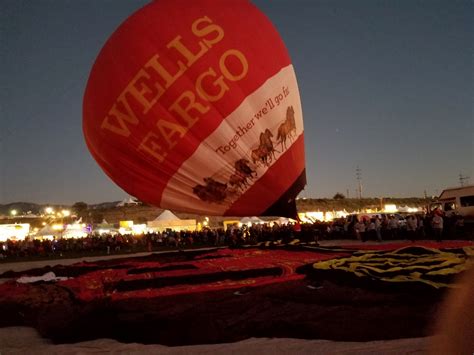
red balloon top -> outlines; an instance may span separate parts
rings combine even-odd
[[[219,1],[207,0],[192,1],[158,0],[144,7],[128,18],[112,35],[102,49],[92,69],[84,97],[83,114],[83,129],[87,144],[93,156],[109,177],[130,194],[148,203],[176,210],[214,214],[262,214],[280,199],[304,172],[304,158],[302,116],[294,72],[285,46],[271,23],[254,5],[244,0]],[[276,179],[279,160],[284,169],[289,164],[293,171],[284,179]],[[278,129],[286,121],[287,129],[277,141]],[[248,208],[248,200],[262,200]],[[272,189],[261,194],[263,184]],[[270,147],[281,143],[281,151]]]

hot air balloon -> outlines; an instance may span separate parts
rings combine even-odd
[[[305,185],[304,142],[302,112],[295,72],[283,41],[267,17],[247,0],[216,1],[212,0],[157,0],[140,9],[123,22],[105,43],[92,68],[84,95],[83,110],[83,129],[87,145],[92,155],[107,175],[128,193],[147,203],[167,209],[200,214],[241,216],[258,215],[274,215],[295,217],[296,213],[295,198]]]

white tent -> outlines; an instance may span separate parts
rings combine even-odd
[[[157,232],[161,232],[170,229],[177,231],[184,230],[188,230],[192,231],[196,230],[196,219],[181,219],[168,210],[164,210],[158,217],[152,221],[147,222],[147,227],[151,230]]]
[[[51,227],[50,225],[46,225],[35,234],[35,236],[40,237],[55,237],[60,235],[61,233],[61,231],[56,230]]]
[[[62,233],[62,237],[65,238],[82,238],[87,237],[88,233],[88,231],[84,224],[68,224]]]
[[[165,210],[153,221],[173,221],[180,220],[179,218],[170,211],[169,210]]]
[[[101,235],[104,234],[110,234],[114,235],[118,233],[119,231],[118,229],[114,228],[114,225],[107,222],[104,217],[101,223],[96,225],[94,230],[93,232]]]
[[[286,225],[290,223],[290,221],[295,221],[292,219],[283,217],[279,217],[278,219],[273,221],[273,222],[278,224],[281,225]]]
[[[245,224],[252,223],[250,224],[255,224],[264,223],[264,221],[259,218],[255,216],[251,217],[245,217],[240,220],[240,223]]]
[[[120,207],[122,207],[128,205],[137,205],[138,203],[134,198],[130,197],[128,197],[120,202],[115,206]]]

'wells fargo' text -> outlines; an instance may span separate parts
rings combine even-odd
[[[195,20],[191,26],[191,30],[198,43],[184,43],[181,35],[176,36],[166,46],[167,50],[172,51],[173,56],[168,57],[164,60],[157,54],[151,57],[136,74],[117,98],[102,122],[101,128],[127,139],[131,133],[130,128],[139,124],[141,116],[148,113],[165,93],[196,61],[202,57],[224,38],[224,30],[207,16]],[[188,90],[181,93],[166,109],[174,119],[159,117],[151,130],[145,135],[138,148],[161,162],[192,126],[206,113],[210,110],[210,104],[221,99],[229,89],[228,83],[238,81],[244,78],[248,72],[248,61],[242,52],[236,49],[227,49],[220,57],[214,68],[210,67],[197,77],[194,84],[194,91]],[[170,57],[181,58],[173,62],[168,61]],[[229,60],[240,65],[228,66]]]

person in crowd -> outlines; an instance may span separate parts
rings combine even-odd
[[[464,224],[464,220],[463,216],[459,215],[457,215],[457,218],[455,224],[455,235],[458,237],[463,237],[464,235],[464,230],[465,226]]]
[[[418,215],[417,216],[417,222],[418,228],[417,232],[418,236],[420,239],[424,239],[426,237],[425,226],[425,217]]]
[[[357,239],[363,242],[367,241],[365,239],[366,227],[363,219],[361,220],[359,222],[359,220],[355,223],[354,228]]]
[[[389,232],[388,226],[389,220],[388,216],[385,214],[383,214],[381,219],[382,229],[382,237],[386,238],[387,239],[390,237]]]
[[[455,226],[458,215],[454,213],[452,213],[448,216],[444,216],[443,221],[444,219],[444,224],[443,231],[444,235],[448,238],[450,238],[454,237],[455,233]]]
[[[367,238],[370,239],[375,239],[376,237],[376,233],[375,218],[371,218],[369,222],[368,220],[367,231]]]
[[[431,221],[432,227],[436,241],[440,242],[442,241],[443,227],[444,223],[443,218],[440,213],[435,213]]]
[[[174,247],[178,247],[178,242],[174,235],[172,234],[170,234],[167,239],[168,239],[168,245]]]
[[[390,237],[393,241],[394,240],[398,238],[398,233],[399,225],[398,220],[395,216],[391,215],[389,218],[387,226],[387,231],[388,229]]]
[[[406,221],[407,225],[406,224],[407,228],[408,237],[413,243],[415,240],[416,232],[418,228],[417,221],[417,220],[414,215],[409,215],[411,216],[408,216]]]
[[[375,218],[374,222],[376,235],[378,241],[381,242],[382,240],[382,223],[378,215]]]

